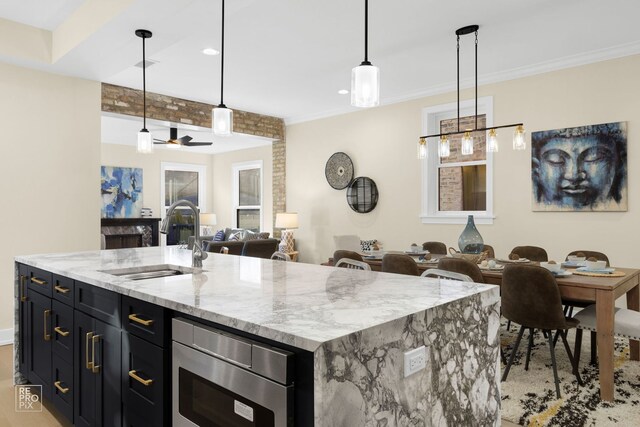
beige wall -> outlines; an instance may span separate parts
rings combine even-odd
[[[134,146],[111,144],[102,144],[101,153],[101,165],[107,166],[134,167],[143,169],[143,206],[152,208],[154,217],[161,217],[162,202],[160,184],[162,162],[191,164],[205,166],[206,170],[205,181],[207,185],[205,206],[201,208],[203,212],[211,212],[213,191],[212,187],[212,155],[189,152],[184,149],[175,150],[157,149],[151,154],[139,154]]]
[[[215,155],[213,159],[213,180],[214,184],[213,203],[213,211],[217,216],[217,229],[233,226],[234,222],[233,213],[233,164],[251,161],[262,160],[263,164],[263,189],[264,193],[263,202],[263,222],[262,231],[268,231],[272,233],[273,216],[272,211],[273,202],[272,191],[272,146],[267,146],[237,151]]]
[[[502,147],[495,157],[494,183],[494,224],[477,226],[486,242],[494,246],[497,256],[505,256],[513,246],[521,244],[539,245],[547,249],[551,258],[559,259],[572,249],[591,249],[606,252],[615,266],[640,266],[636,243],[640,235],[640,215],[637,204],[640,196],[640,169],[634,166],[640,162],[640,152],[636,149],[640,131],[640,78],[640,55],[625,58],[479,87],[479,96],[493,96],[494,125],[524,121],[527,131],[527,151],[512,151],[510,130],[498,132]],[[421,108],[455,101],[455,92],[289,126],[287,130],[287,210],[299,211],[300,228],[295,233],[301,261],[316,263],[326,260],[334,250],[332,235],[357,234],[366,239],[377,238],[383,242],[385,249],[405,249],[412,244],[436,239],[454,247],[464,225],[427,225],[420,222],[421,190],[421,164],[416,158],[416,144],[421,131]],[[628,120],[629,212],[593,213],[531,212],[530,135],[533,131]],[[324,179],[324,166],[329,156],[336,151],[345,151],[354,161],[356,176],[370,176],[377,184],[380,194],[378,207],[369,214],[355,214],[347,205],[344,191],[333,190]],[[473,97],[472,90],[463,91],[462,100]]]
[[[50,74],[0,63],[0,91],[3,101],[0,105],[0,115],[4,124],[2,130],[2,165],[0,169],[0,192],[3,196],[3,206],[0,212],[3,243],[0,247],[0,286],[3,296],[0,302],[0,330],[13,327],[13,292],[14,256],[38,253],[90,250],[99,248],[100,182],[100,83]]]

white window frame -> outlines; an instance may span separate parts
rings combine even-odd
[[[232,165],[233,193],[232,220],[234,227],[238,228],[237,217],[237,213],[238,209],[259,209],[260,213],[259,228],[260,231],[264,230],[263,222],[264,212],[263,206],[264,204],[264,175],[263,160],[256,160],[252,161],[233,163]],[[247,170],[250,169],[260,169],[260,205],[247,205],[239,206],[239,172],[243,170]]]
[[[465,224],[468,216],[473,214],[476,224],[493,224],[493,163],[493,153],[487,153],[486,161],[474,161],[455,163],[446,163],[447,166],[486,164],[486,211],[439,211],[439,188],[438,171],[439,167],[438,142],[437,138],[430,138],[427,143],[428,151],[427,158],[422,160],[422,192],[421,196],[422,202],[420,218],[423,224]],[[449,103],[422,109],[422,135],[435,134],[440,133],[440,121],[457,117],[457,103]],[[493,126],[493,97],[478,98],[478,115],[484,114],[486,118],[486,127]],[[475,100],[466,100],[460,102],[460,117],[473,116],[475,112]]]
[[[166,216],[166,211],[169,206],[165,205],[165,171],[181,171],[198,172],[198,208],[202,213],[207,205],[206,202],[206,185],[207,179],[206,175],[207,169],[206,165],[168,162],[161,162],[160,181],[160,197],[161,209],[160,216],[163,220]],[[161,246],[166,246],[166,235],[161,234]]]

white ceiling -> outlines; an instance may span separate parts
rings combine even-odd
[[[470,24],[479,24],[479,70],[481,83],[520,76],[640,52],[640,35],[636,23],[640,10],[640,1],[634,0],[487,0],[483,1],[453,0],[372,0],[369,5],[370,17],[369,58],[381,71],[381,98],[382,104],[455,89],[455,29]],[[283,117],[290,123],[354,110],[347,95],[339,95],[337,91],[350,86],[350,70],[363,60],[363,1],[325,0],[228,0],[227,4],[225,72],[225,102],[228,107]],[[127,7],[53,64],[28,63],[15,58],[16,63],[55,72],[141,89],[141,70],[133,65],[141,61],[141,41],[133,35],[136,28],[148,28],[155,34],[147,43],[148,58],[159,62],[148,69],[147,90],[214,104],[219,102],[219,74],[220,56],[210,57],[200,54],[204,47],[220,48],[220,0],[131,0]],[[81,2],[77,0],[20,1],[0,1],[0,16],[52,30]],[[466,86],[473,75],[473,36],[462,38],[461,78]]]

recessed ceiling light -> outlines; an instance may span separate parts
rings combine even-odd
[[[220,53],[219,51],[213,48],[206,48],[202,50],[202,52],[203,54],[211,56],[219,55]]]
[[[343,89],[342,89],[338,91],[338,94],[343,95],[349,94],[350,93],[349,90]]]

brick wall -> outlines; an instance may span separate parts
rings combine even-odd
[[[272,149],[273,183],[272,187],[273,197],[273,216],[274,222],[277,213],[286,211],[286,144],[284,120],[280,118],[233,109],[234,113],[233,132],[273,139]],[[211,111],[214,105],[182,99],[154,93],[147,92],[147,117],[153,119],[211,128]],[[139,117],[143,117],[143,98],[142,91],[134,89],[103,83],[102,88],[102,111]],[[274,236],[280,237],[280,230],[274,230]]]

